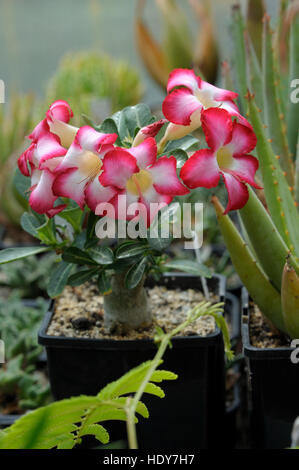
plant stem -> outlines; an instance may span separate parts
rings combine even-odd
[[[134,397],[128,397],[125,408],[127,419],[127,431],[129,447],[131,449],[138,449],[138,445],[135,422],[135,415],[138,404],[144,392],[147,385],[150,381],[153,374],[160,364],[163,356],[173,336],[175,336],[186,327],[202,316],[210,315],[216,318],[219,314],[223,312],[223,303],[219,303],[212,305],[208,302],[202,302],[191,310],[186,321],[178,326],[170,332],[156,338],[156,341],[160,341],[159,347],[150,367]],[[228,332],[224,317],[222,322],[216,323],[220,326],[224,334],[224,339],[229,342]],[[231,352],[229,347],[226,343],[226,351]]]

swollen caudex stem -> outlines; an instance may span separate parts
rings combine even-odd
[[[135,288],[129,289],[125,286],[125,273],[117,273],[112,277],[111,284],[112,290],[110,294],[104,296],[104,322],[105,328],[109,333],[116,332],[122,334],[132,329],[145,328],[152,324],[152,315],[144,285],[144,277]]]

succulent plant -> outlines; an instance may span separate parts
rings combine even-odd
[[[155,2],[150,2],[152,7],[154,3],[162,19],[163,39],[161,44],[158,43],[149,30],[143,19],[143,13],[146,2],[145,0],[137,0],[135,27],[136,41],[140,56],[148,71],[155,81],[165,89],[167,84],[169,73],[175,68],[188,68],[192,66],[199,70],[208,81],[214,82],[216,78],[218,65],[218,50],[216,41],[215,30],[211,12],[211,4],[206,0],[185,0],[181,6],[176,0],[157,0]],[[191,14],[195,17],[197,24],[196,34],[193,34],[191,26],[186,13],[187,9],[191,10]]]
[[[140,100],[142,93],[142,86],[136,71],[125,62],[113,60],[109,56],[95,52],[78,52],[76,53],[68,53],[63,57],[57,70],[49,82],[46,94],[47,102],[51,102],[57,99],[63,99],[67,101],[71,104],[74,114],[80,117],[82,113],[86,115],[91,116],[94,120],[99,122],[112,112],[117,111],[123,107],[136,104]]]
[[[257,138],[256,152],[259,160],[260,175],[263,191],[249,190],[250,195],[247,203],[239,212],[243,238],[228,215],[224,215],[222,206],[216,196],[213,200],[221,230],[235,268],[251,296],[262,312],[276,328],[294,338],[299,338],[299,258],[298,167],[298,147],[295,161],[295,144],[298,140],[299,105],[291,101],[290,95],[292,91],[291,84],[294,79],[299,77],[299,15],[294,13],[295,2],[290,2],[289,8],[285,8],[285,18],[289,18],[290,8],[293,13],[290,26],[289,49],[289,78],[285,81],[285,75],[273,44],[279,34],[278,28],[273,32],[270,27],[270,18],[266,14],[263,19],[262,52],[262,65],[258,60],[239,8],[235,7],[233,11],[234,37],[236,66],[232,67],[239,87],[241,103],[244,109],[248,110],[247,116],[253,127]]]

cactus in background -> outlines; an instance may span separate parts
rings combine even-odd
[[[228,215],[224,215],[224,211],[218,199],[214,196],[213,201],[222,233],[235,268],[251,296],[263,313],[275,327],[293,338],[299,338],[299,261],[298,162],[294,166],[294,142],[298,141],[299,104],[290,102],[290,80],[294,79],[299,66],[298,46],[299,42],[299,14],[293,12],[295,2],[291,2],[287,9],[283,1],[286,18],[293,11],[290,27],[289,56],[289,80],[286,81],[274,49],[273,44],[278,35],[277,30],[274,35],[271,29],[269,16],[265,15],[263,19],[262,52],[262,64],[258,60],[248,31],[245,27],[239,7],[234,7],[233,14],[234,23],[235,57],[239,66],[232,69],[236,74],[243,110],[248,109],[247,116],[252,125],[257,137],[257,145],[256,150],[260,167],[260,176],[264,190],[263,198],[251,188],[248,202],[239,212],[243,235],[242,237]],[[224,73],[227,80],[229,71],[226,65]],[[287,104],[283,96],[288,98]]]
[[[163,40],[161,45],[155,40],[146,25],[143,19],[143,13],[146,1],[144,0],[137,0],[137,4],[135,24],[136,41],[140,56],[149,73],[155,81],[165,89],[168,81],[168,76],[172,69],[177,68],[188,68],[192,67],[210,82],[214,82],[216,78],[218,65],[218,51],[215,34],[210,2],[206,0],[185,0],[184,4],[182,9],[176,0],[156,0],[156,5],[162,18],[163,28]],[[192,15],[194,16],[198,25],[195,37],[193,37],[191,25],[185,13],[190,6]]]
[[[15,93],[10,96],[9,103],[0,105],[0,189],[0,222],[6,224],[10,223],[19,225],[19,219],[27,204],[25,199],[16,194],[13,182],[15,171],[15,165],[16,153],[20,151],[24,142],[24,138],[29,132],[38,116],[36,110],[36,99],[32,94],[22,95]]]
[[[99,123],[112,112],[116,112],[126,106],[134,105],[140,100],[142,93],[142,86],[136,71],[125,62],[112,60],[109,56],[95,52],[78,52],[76,53],[68,53],[63,57],[57,70],[52,78],[49,82],[46,96],[48,104],[59,98],[68,101],[74,110],[74,113],[79,116],[83,113]]]

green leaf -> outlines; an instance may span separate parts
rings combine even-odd
[[[293,186],[294,182],[294,172],[293,163],[290,157],[286,133],[286,126],[283,121],[284,119],[279,101],[279,92],[278,85],[279,77],[277,76],[275,60],[272,42],[272,32],[270,29],[270,17],[266,15],[263,24],[264,25],[263,32],[263,91],[266,122],[268,129],[268,136],[272,141],[272,146],[274,153],[280,157],[280,161],[282,168],[286,173],[286,177],[288,181],[289,185]]]
[[[183,138],[168,142],[163,152],[163,155],[168,155],[166,156],[173,155],[174,150],[179,150],[188,151],[192,149],[193,150],[195,146],[197,146],[199,143],[198,139],[191,135],[188,135],[184,137]]]
[[[49,251],[49,247],[37,246],[33,246],[31,247],[9,248],[1,250],[0,253],[0,264],[3,264],[12,262],[16,260],[24,258],[44,252]]]
[[[71,225],[77,233],[78,232],[80,231],[82,222],[83,214],[84,214],[81,208],[77,207],[73,208],[62,211],[59,215],[61,217],[71,224]]]
[[[136,128],[140,128],[146,126],[152,121],[152,117],[150,109],[146,104],[137,104],[136,106],[132,106],[124,108],[123,110],[113,115],[112,118],[116,124],[121,141],[123,141],[128,138],[133,139],[135,135]]]
[[[20,172],[19,168],[17,168],[14,175],[13,184],[18,194],[23,198],[28,201],[30,192],[29,190],[31,185],[30,180],[30,178],[26,177]]]
[[[167,248],[168,248],[172,241],[172,236],[166,237],[160,237],[159,234],[159,224],[155,226],[154,225],[152,226],[148,236],[148,242],[151,248],[158,251],[163,252]]]
[[[246,205],[239,211],[244,227],[259,261],[263,269],[278,291],[281,291],[281,283],[283,270],[287,256],[289,251],[287,246],[281,237],[272,220],[269,214],[252,189],[248,187],[250,196]]]
[[[164,265],[165,268],[172,270],[176,270],[183,271],[188,273],[206,277],[211,278],[212,274],[209,268],[206,266],[196,261],[180,259],[173,259],[175,260],[171,260],[165,264]]]
[[[290,32],[290,57],[289,77],[288,81],[290,87],[293,81],[299,78],[299,15],[297,11],[291,23]],[[299,123],[299,104],[291,101],[290,96],[288,100],[287,121],[287,126],[289,146],[291,151],[294,157],[296,154],[296,149],[297,141],[299,137],[298,133]],[[289,92],[293,91],[294,93],[294,88],[289,88]]]
[[[83,427],[79,434],[80,437],[87,435],[92,435],[97,439],[104,444],[107,444],[109,441],[109,435],[106,429],[102,426],[98,424],[92,424]]]
[[[55,235],[56,229],[55,225],[54,218],[52,218],[47,220],[44,224],[37,229],[38,238],[44,243],[48,245],[56,245],[57,243],[56,237]]]
[[[143,258],[138,262],[134,264],[133,265],[128,271],[125,278],[125,284],[126,288],[131,289],[135,288],[139,283],[142,280],[146,267],[148,261],[146,256],[145,258]]]
[[[94,268],[92,269],[82,270],[74,274],[69,277],[67,283],[72,286],[78,286],[84,283],[89,280],[97,274],[99,270],[98,268]]]
[[[118,129],[116,123],[113,119],[114,118],[107,118],[102,122],[100,126],[94,127],[100,132],[111,134],[116,133],[118,136],[119,134]],[[119,135],[116,142],[117,145],[121,145],[121,141],[119,137]]]
[[[272,219],[281,236],[291,251],[295,250],[297,257],[299,254],[299,215],[293,197],[291,190],[288,184],[277,159],[276,159],[271,146],[264,131],[263,125],[260,118],[259,113],[252,96],[248,96],[250,119],[257,137],[257,149],[263,181],[264,190],[267,203]]]
[[[63,290],[66,285],[71,271],[73,267],[72,264],[67,263],[63,261],[61,261],[57,267],[57,268],[53,270],[50,277],[49,284],[47,289],[48,295],[52,298],[57,297]]]
[[[86,231],[86,243],[94,237],[96,223],[98,222],[99,218],[99,217],[94,214],[94,213],[90,211],[88,218],[87,226]]]
[[[124,243],[119,246],[116,252],[116,257],[119,259],[124,259],[136,256],[146,252],[147,249],[148,251],[148,247],[147,245],[136,242],[135,244],[132,243],[128,244]]]
[[[98,262],[94,261],[88,253],[76,247],[70,247],[65,250],[62,256],[62,259],[67,262],[70,263],[81,265],[96,265],[97,263]]]
[[[88,252],[92,259],[99,264],[104,265],[108,265],[113,263],[114,259],[114,255],[112,249],[108,247],[102,246],[98,246],[89,250]]]
[[[232,26],[232,36],[234,48],[234,68],[236,72],[237,84],[238,84],[239,98],[241,103],[242,111],[245,112],[246,110],[246,102],[244,98],[247,92],[247,75],[246,52],[244,34],[245,27],[239,3],[233,7]]]
[[[40,226],[41,224],[33,214],[26,212],[22,214],[21,219],[21,225],[23,229],[24,230],[28,233],[32,235],[33,237],[37,237],[37,230]]]
[[[105,272],[103,272],[99,275],[98,280],[98,289],[100,293],[100,294],[105,295],[109,294],[111,291],[111,282],[110,280]]]
[[[273,286],[258,264],[233,223],[228,215],[223,215],[224,209],[216,197],[213,201],[215,208],[220,229],[231,258],[234,267],[255,303],[257,304],[264,315],[268,317],[273,324],[282,331],[285,331],[284,323],[282,318],[281,299],[280,294]]]

